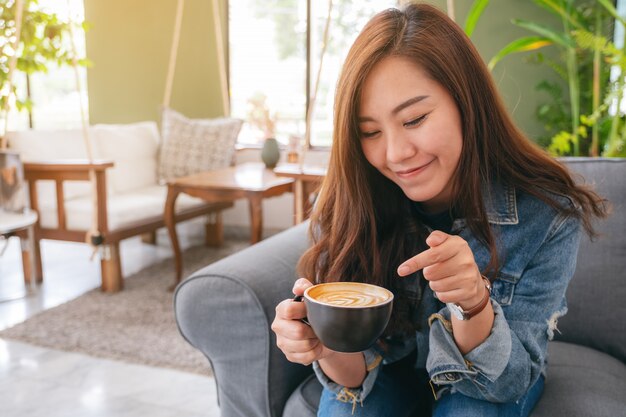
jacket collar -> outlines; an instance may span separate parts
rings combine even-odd
[[[498,182],[493,182],[488,185],[483,185],[482,190],[484,204],[486,209],[488,222],[492,224],[505,225],[514,225],[519,223],[515,188],[507,184],[503,184]],[[452,227],[452,232],[458,232],[465,227],[467,221],[463,218],[459,218],[454,220]]]
[[[490,187],[483,187],[483,197],[487,213],[488,221],[493,224],[519,224],[515,187],[506,184],[502,184],[498,182],[493,182]]]

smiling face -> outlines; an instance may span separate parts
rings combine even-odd
[[[448,208],[452,199],[453,177],[460,159],[462,148],[462,130],[459,110],[453,98],[444,87],[434,80],[418,65],[404,57],[386,57],[374,66],[364,82],[360,99],[358,118],[362,149],[368,162],[386,177],[398,185],[409,199],[423,204],[424,209],[430,212],[439,212]]]

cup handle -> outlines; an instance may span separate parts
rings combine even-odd
[[[294,302],[302,302],[303,300],[303,296],[301,295],[295,295],[293,299]],[[301,318],[300,321],[309,326],[310,326],[310,324],[307,317],[303,317],[305,318]]]

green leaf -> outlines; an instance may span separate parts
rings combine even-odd
[[[567,81],[568,77],[567,69],[558,61],[552,60],[554,59],[547,58],[546,61],[546,65],[554,71],[561,78],[566,81]]]
[[[487,6],[489,4],[489,0],[475,0],[467,16],[464,27],[466,33],[468,37],[471,37],[477,23],[484,10]]]
[[[607,49],[610,43],[606,37],[596,35],[588,31],[584,30],[576,30],[572,32],[572,33],[576,42],[579,47],[593,51],[598,50],[605,54],[609,53],[609,49]],[[614,48],[610,50],[611,52],[618,51]]]
[[[626,27],[626,22],[618,13],[614,6],[612,1],[606,0],[597,0],[597,2],[601,4],[616,20],[620,21],[621,24]]]
[[[542,80],[536,85],[535,90],[538,91],[543,91],[547,93],[554,100],[556,100],[563,96],[563,91],[561,86],[555,82],[550,81],[546,80]]]
[[[488,66],[491,71],[499,61],[510,54],[523,52],[536,50],[554,43],[551,40],[545,37],[533,36],[531,37],[525,37],[513,41],[500,50],[489,62]]]
[[[534,32],[544,37],[549,39],[555,43],[566,48],[574,48],[575,44],[573,40],[569,37],[567,37],[562,34],[556,32],[552,29],[546,26],[533,22],[525,20],[519,19],[513,19],[512,22],[518,26]]]
[[[581,115],[580,118],[581,124],[585,126],[592,126],[595,122],[595,120],[585,115]]]
[[[27,98],[23,100],[17,100],[15,101],[16,105],[16,109],[19,111],[26,110],[30,112],[33,108],[34,103],[32,99],[31,98]]]
[[[87,58],[82,58],[77,60],[78,65],[83,67],[90,68],[94,66],[93,61]]]
[[[572,136],[570,132],[565,131],[561,131],[551,138],[551,143],[547,149],[554,155],[559,156],[566,155],[571,152]]]
[[[583,18],[573,5],[569,11],[564,7],[564,3],[560,1],[548,0],[534,0],[534,3],[548,10],[557,15],[563,19],[568,21],[577,28],[581,29],[585,26],[580,22],[584,19]]]

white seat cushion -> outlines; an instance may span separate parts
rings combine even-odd
[[[160,138],[156,122],[140,122],[138,123],[117,125],[99,124],[91,127],[92,137],[101,158],[114,161],[115,165],[112,169],[107,170],[107,182],[109,193],[121,193],[157,184],[157,161]]]
[[[157,161],[160,138],[156,122],[148,121],[125,124],[99,124],[89,127],[89,138],[92,145],[92,155],[94,159],[112,160],[115,166],[107,171],[107,190],[110,195],[157,184]],[[74,159],[88,159],[82,128],[69,130],[27,130],[7,133],[10,148],[20,153],[22,160],[28,162]],[[64,187],[65,199],[70,200],[79,196],[90,196],[92,188],[88,182],[65,182]],[[56,197],[53,181],[39,182],[37,186],[40,204],[54,202]]]
[[[163,216],[167,190],[166,186],[157,185],[134,190],[124,193],[109,195],[108,200],[108,226],[111,231],[126,227],[140,220],[156,216]],[[66,201],[65,207],[66,212],[67,230],[88,230],[92,223],[93,203],[91,197],[78,197]],[[40,222],[43,228],[56,228],[58,224],[56,206],[53,202],[40,205]],[[176,200],[176,211],[199,206],[203,204],[203,200],[189,196],[181,193]]]
[[[70,130],[30,130],[7,132],[9,148],[19,153],[23,162],[41,162],[66,159],[87,159],[87,153],[81,129],[72,129]],[[65,198],[90,195],[92,188],[89,183],[73,181],[64,183]],[[53,181],[42,181],[37,184],[38,197],[40,202],[56,201],[56,193]],[[96,147],[93,148],[94,158],[100,158]]]
[[[20,153],[22,160],[30,162],[39,161],[46,161],[58,159],[86,159],[88,157],[81,129],[72,129],[68,130],[28,130],[7,132],[7,137],[10,148]],[[94,153],[93,157],[98,159],[97,150],[93,149]]]

